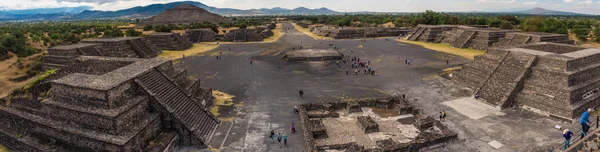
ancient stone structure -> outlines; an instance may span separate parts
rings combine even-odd
[[[396,37],[406,35],[411,29],[400,27],[396,28],[396,27],[392,28],[386,27],[376,27],[354,28],[344,28],[333,26],[311,25],[308,27],[311,32],[316,34],[320,36],[324,36],[331,37],[337,39],[345,39],[364,38],[387,37]]]
[[[489,49],[487,54],[476,56],[474,62],[463,66],[462,70],[454,75],[453,82],[470,88],[489,103],[503,107],[507,107],[516,103],[528,107],[544,111],[553,116],[571,120],[580,116],[586,109],[600,105],[598,90],[600,78],[597,74],[600,68],[596,59],[600,56],[600,49],[585,48],[572,45],[543,42],[503,48],[495,48]]]
[[[264,39],[273,35],[271,31],[270,32],[271,29],[259,27],[253,29],[242,28],[234,30],[231,30],[227,33],[225,35],[222,40],[224,41],[237,42],[261,41],[265,40]]]
[[[394,133],[387,130],[371,116],[356,116],[356,124],[341,124],[343,127],[328,128],[324,121],[338,118],[340,115],[333,115],[328,113],[334,113],[343,112],[349,107],[353,107],[357,105],[364,108],[375,107],[381,107],[400,112],[400,108],[409,109],[413,109],[408,100],[403,99],[396,97],[389,97],[391,98],[358,100],[349,102],[336,102],[320,104],[306,104],[299,106],[299,110],[302,128],[304,131],[304,139],[306,143],[307,151],[325,151],[329,150],[348,151],[406,151],[411,146],[425,147],[431,145],[449,141],[457,138],[457,134],[453,132],[442,124],[428,117],[417,114],[418,118],[427,118],[427,125],[423,127],[423,131],[415,130],[419,132],[410,142],[399,142],[398,139],[371,139],[366,133],[381,132],[385,134]],[[354,125],[357,131],[343,135],[341,140],[352,139],[347,142],[341,142],[329,139],[339,135],[338,129],[353,128]],[[366,147],[363,142],[365,138],[374,143],[373,147]],[[350,115],[356,115],[360,113],[353,113],[342,118],[344,122],[348,122]],[[387,125],[396,127],[397,124],[386,121],[381,121]],[[361,134],[357,137],[349,134]],[[328,118],[325,114],[333,116]],[[343,122],[335,121],[334,124]],[[416,123],[412,120],[409,124]],[[431,129],[434,125],[436,129]],[[413,111],[407,113],[413,113]]]
[[[103,38],[85,39],[80,42],[83,43],[88,43],[101,44],[102,48],[100,52],[102,56],[115,57],[142,58],[152,58],[158,56],[162,51],[153,44],[142,37],[118,37],[116,38]]]
[[[223,22],[231,22],[231,20],[216,14],[208,12],[208,11],[193,5],[188,4],[184,4],[172,8],[165,11],[157,15],[152,17],[135,26],[138,28],[142,28],[146,25],[156,25],[179,24],[188,24],[201,23],[208,22],[216,24]]]
[[[210,141],[213,133],[220,122],[206,110],[212,99],[211,90],[200,87],[199,81],[187,78],[185,70],[174,68],[170,60],[155,58],[150,59],[80,56],[72,61],[72,65],[63,67],[58,73],[47,78],[45,82],[36,87],[49,95],[38,98],[9,98],[0,103],[0,144],[19,151],[149,151],[153,150],[168,151],[179,145],[196,145],[204,148]]]
[[[183,35],[184,39],[195,43],[200,42],[209,42],[214,41],[215,37],[218,34],[210,29],[189,29],[188,31],[187,29]]]
[[[460,48],[470,48],[482,50],[487,50],[487,48],[492,46],[496,43],[500,41],[501,38],[504,38],[507,33],[516,32],[518,30],[510,30],[491,28],[456,28],[449,31],[444,31],[442,34],[442,41],[450,44],[455,47]]]
[[[364,132],[364,133],[368,133],[379,132],[379,125],[369,116],[361,116],[357,117],[357,122],[358,124]]]
[[[71,45],[65,45],[54,47],[48,49],[48,55],[44,57],[43,65],[42,69],[54,69],[63,67],[72,63],[74,59],[80,56],[95,56],[118,57],[143,58],[150,58],[155,57],[162,51],[157,48],[151,43],[140,37],[122,37],[120,38],[107,38],[85,39],[80,43]]]
[[[326,50],[308,49],[305,49],[301,50],[286,52],[282,59],[289,61],[315,61],[334,60],[339,60],[343,59],[343,55],[338,52],[334,50]]]
[[[84,43],[78,43],[80,44],[66,45],[54,47],[48,49],[48,55],[44,57],[43,62],[43,68],[44,70],[61,68],[66,66],[71,65],[78,56],[103,56],[101,52],[102,48],[102,44]]]
[[[501,38],[499,42],[495,45],[498,46],[505,46],[518,45],[534,43],[545,42],[561,43],[566,44],[575,44],[574,40],[569,40],[568,35],[562,34],[545,33],[539,32],[515,32],[511,33],[507,33],[504,38]]]
[[[449,31],[457,28],[460,26],[454,25],[424,25],[420,24],[412,29],[411,31],[407,33],[407,39],[413,41],[414,41],[434,42],[438,43],[442,41],[443,37],[442,33],[445,31]]]
[[[153,33],[149,35],[146,38],[160,49],[165,50],[185,50],[190,48],[194,45],[191,42],[183,38],[180,34],[176,33]]]

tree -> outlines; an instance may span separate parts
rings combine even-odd
[[[146,25],[145,27],[144,25],[143,31],[149,31],[153,29],[153,26],[151,25]]]
[[[595,41],[598,42],[600,42],[600,26],[596,27],[595,27],[593,32],[594,32],[595,37]]]
[[[142,32],[139,32],[134,29],[128,29],[127,31],[126,29],[125,35],[129,37],[139,36],[142,35]]]
[[[584,25],[575,25],[572,30],[572,31],[580,41],[585,41],[583,42],[587,41],[587,39],[589,35],[590,30],[589,27],[588,27]]]
[[[543,23],[543,18],[541,17],[531,17],[533,18],[528,18],[522,23],[521,24],[520,28],[525,32],[541,32],[541,28]]]
[[[158,26],[154,26],[154,31],[157,32],[171,32],[172,29],[170,27],[163,25],[156,25]]]
[[[104,37],[123,37],[124,35],[122,31],[118,29],[115,29],[111,30],[105,30],[103,36]]]
[[[509,22],[505,21],[501,23],[499,27],[499,28],[504,29],[513,29],[513,25]]]

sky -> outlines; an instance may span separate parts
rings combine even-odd
[[[298,7],[317,8],[324,7],[341,12],[369,11],[378,12],[422,12],[426,10],[431,10],[441,12],[489,11],[499,11],[540,7],[548,9],[589,14],[600,14],[600,0],[192,0],[203,3],[209,6],[224,8],[249,9],[256,8],[268,8],[279,7],[292,9]],[[0,0],[0,10],[12,10],[36,8],[70,7],[77,6],[91,6],[95,10],[117,10],[129,8],[137,6],[143,6],[158,3],[166,3],[182,0]]]

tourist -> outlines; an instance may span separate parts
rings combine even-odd
[[[411,61],[410,63],[410,60],[407,60],[407,64],[410,65]]]
[[[408,64],[408,60],[406,58],[405,60],[405,64]]]
[[[339,60],[337,60],[336,63],[339,67]]]
[[[287,134],[284,133],[283,139],[285,147],[286,145],[287,147],[287,138],[288,138]]]
[[[275,133],[273,129],[270,134],[270,138],[272,142],[274,139],[274,133]]]
[[[278,70],[280,70],[280,64],[278,64]]]
[[[402,94],[402,98],[405,99],[405,94]]]
[[[280,131],[277,136],[277,140],[280,147],[281,147],[281,145],[282,137]]]
[[[251,59],[250,62],[251,66],[253,63],[253,61]]]
[[[220,50],[220,55],[222,55],[222,52]]]
[[[571,138],[574,133],[570,131],[568,130],[570,129],[565,129],[563,132],[563,136],[565,139],[564,149],[562,150],[566,150],[570,145],[570,142]]]
[[[217,61],[219,58],[217,55],[216,57]]]
[[[359,75],[357,73],[359,72],[357,71],[359,70],[355,69],[355,75]]]
[[[291,123],[291,132],[293,133],[297,132],[296,131],[294,123]]]
[[[446,60],[446,64],[449,64],[449,60]]]
[[[299,113],[299,111],[297,107],[298,106],[294,106],[294,113],[297,114]]]
[[[366,74],[367,74],[367,72],[366,68],[363,68],[363,73]]]
[[[371,75],[375,75],[376,74],[374,69],[373,71],[372,69],[371,74]]]
[[[589,118],[590,114],[594,111],[592,110],[594,109],[590,108],[585,112],[583,113],[580,119],[580,123],[582,127],[582,133],[581,138],[583,138],[587,135],[587,131],[590,129],[590,125],[588,124],[592,123],[589,121]]]
[[[348,69],[346,69],[346,75],[348,75]]]
[[[367,65],[370,65],[370,60],[368,60],[367,63]]]
[[[439,119],[440,117],[440,121],[444,122],[446,115],[445,111],[441,111],[440,114]]]
[[[372,69],[371,68],[370,66],[368,69],[369,74],[370,73]]]

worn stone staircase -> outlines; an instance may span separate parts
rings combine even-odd
[[[515,98],[516,93],[522,89],[522,84],[524,79],[528,73],[529,69],[534,62],[536,58],[534,55],[524,54],[526,53],[509,52],[505,59],[499,64],[497,69],[493,72],[485,84],[481,88],[479,92],[480,96],[485,99],[488,103],[502,107],[505,107],[509,105],[506,101],[511,101]]]
[[[427,28],[422,27],[418,27],[418,29],[411,35],[410,36],[408,39],[408,40],[415,41],[421,36],[426,29]]]
[[[517,35],[512,39],[511,40],[508,44],[511,45],[518,45],[525,44],[529,42],[531,38],[530,36],[521,35]]]
[[[88,48],[83,49],[79,48],[77,49],[80,54],[86,56],[104,56],[100,53],[99,49],[98,51],[95,47],[90,47]]]
[[[138,54],[138,55],[143,57],[146,58],[152,58],[157,56],[158,54],[159,53],[154,51],[156,50],[154,50],[144,42],[140,39],[132,39],[134,40],[129,40],[129,42],[134,48]]]
[[[465,30],[452,44],[452,46],[459,48],[465,48],[466,45],[475,33],[474,31],[467,31]]]
[[[185,132],[178,130],[180,134],[190,134],[202,143],[196,143],[194,144],[205,145],[210,142],[210,140],[214,131],[219,124],[219,121],[213,116],[203,107],[195,102],[186,94],[184,90],[175,85],[172,81],[167,78],[167,76],[156,69],[154,69],[135,79],[136,82],[145,90],[167,111],[176,119],[175,121],[181,124],[185,128]],[[190,140],[190,143],[194,143],[195,140]]]

